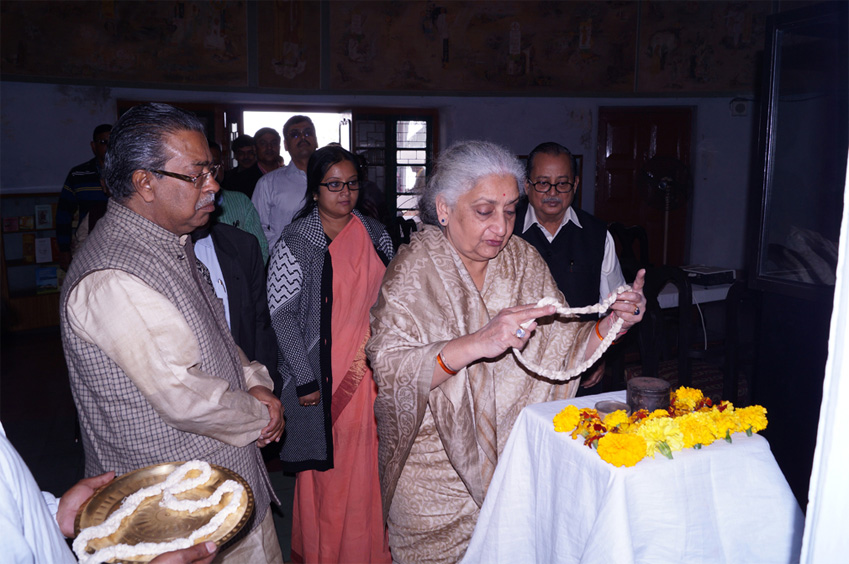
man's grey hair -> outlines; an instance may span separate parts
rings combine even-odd
[[[204,126],[196,116],[184,110],[166,104],[156,103],[148,103],[133,107],[121,116],[112,129],[106,153],[103,173],[107,187],[115,201],[124,202],[131,197],[135,190],[132,179],[133,173],[137,170],[162,169],[170,157],[166,153],[164,148],[166,136],[183,131],[197,131],[206,137]]]
[[[486,141],[470,140],[457,142],[441,153],[437,161],[434,172],[419,199],[419,208],[422,221],[427,224],[439,225],[436,208],[436,198],[440,195],[452,209],[461,196],[472,189],[485,177],[491,175],[507,175],[515,177],[519,193],[523,192],[524,169],[513,153],[500,145]]]

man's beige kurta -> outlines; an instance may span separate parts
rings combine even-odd
[[[387,517],[393,559],[399,562],[422,561],[457,562],[465,552],[499,456],[520,410],[530,404],[575,396],[579,378],[564,384],[547,381],[527,372],[509,351],[499,357],[475,362],[431,391],[430,387],[437,355],[449,340],[477,331],[505,307],[537,303],[543,296],[564,300],[540,255],[522,239],[513,236],[503,251],[489,263],[483,288],[479,293],[455,250],[437,227],[428,227],[414,235],[409,246],[402,247],[388,268],[378,300],[371,313],[373,335],[367,346],[379,390],[375,406],[380,443],[379,462],[384,508]],[[545,368],[563,370],[582,361],[593,324],[562,318],[541,319],[523,354]]]
[[[275,497],[256,440],[269,418],[268,408],[247,392],[250,386],[261,385],[271,390],[271,379],[262,365],[249,366],[229,332],[221,302],[201,282],[188,236],[179,237],[115,201],[110,201],[107,211],[73,261],[63,288],[61,306],[62,334],[71,387],[79,415],[88,476],[114,469],[118,475],[161,462],[199,459],[231,469],[247,481],[254,495],[255,511],[232,550],[239,552],[227,561],[242,562],[247,549],[251,559],[281,561],[268,506]]]

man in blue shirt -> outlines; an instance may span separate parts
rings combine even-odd
[[[105,212],[108,195],[101,184],[101,173],[112,126],[108,124],[102,124],[95,127],[90,145],[95,158],[70,169],[59,197],[56,215],[56,228],[60,267],[66,271],[71,260],[72,226],[75,215],[79,212],[79,222],[92,213],[88,220],[88,232],[90,232],[96,222]]]

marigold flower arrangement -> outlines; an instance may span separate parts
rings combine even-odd
[[[567,406],[552,419],[557,432],[570,432],[573,439],[582,437],[585,445],[596,450],[602,459],[613,465],[631,467],[647,456],[652,457],[658,452],[671,459],[674,453],[688,447],[698,449],[721,438],[731,443],[731,435],[736,432],[745,432],[748,436],[767,428],[766,409],[758,405],[736,409],[731,402],[723,401],[717,406],[699,390],[683,386],[670,393],[670,407],[666,410],[656,410],[650,413],[645,410],[640,410],[628,416],[625,411],[616,411],[601,418],[595,409],[579,409],[573,405]]]

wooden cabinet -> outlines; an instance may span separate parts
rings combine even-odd
[[[2,326],[4,331],[19,331],[59,325],[59,285],[63,274],[56,261],[58,252],[55,227],[56,205],[58,194],[50,193],[2,195],[2,236],[0,240],[0,296],[2,300]]]

